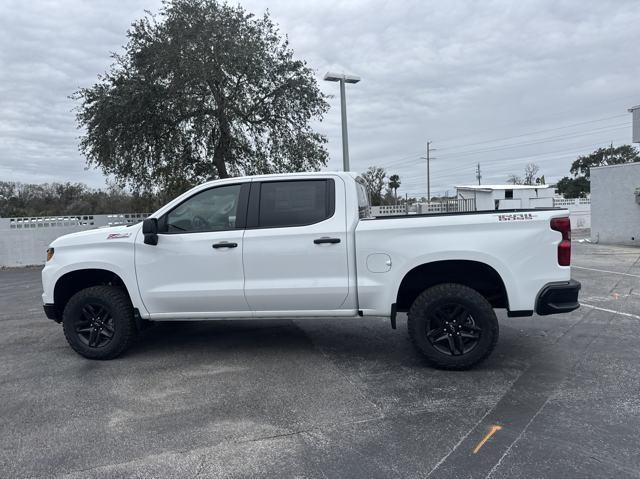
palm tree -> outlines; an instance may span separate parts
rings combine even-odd
[[[390,188],[394,191],[395,203],[397,206],[397,189],[401,186],[400,177],[396,174],[389,176],[388,187]]]

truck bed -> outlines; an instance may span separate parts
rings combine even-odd
[[[555,207],[551,207],[547,208],[512,209],[494,210],[463,211],[453,212],[440,212],[416,214],[392,215],[377,216],[375,217],[361,219],[362,221],[371,220],[386,219],[411,218],[422,217],[445,216],[471,215],[482,214],[502,214],[525,213],[548,211],[561,211],[565,208]]]

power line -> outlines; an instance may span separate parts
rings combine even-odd
[[[525,161],[529,162],[533,160],[542,164],[543,165],[547,164],[551,161],[558,161],[564,159],[572,158],[575,160],[578,156],[573,149],[556,152],[531,155],[516,157],[512,157],[482,162],[485,167],[485,173],[490,170],[494,171],[498,168],[510,163],[514,165]],[[456,167],[438,171],[438,180],[444,175],[450,175],[463,169],[471,169],[474,164],[461,164]]]
[[[463,148],[468,146],[472,146],[506,140],[510,139],[536,135],[541,133],[559,130],[587,124],[596,123],[602,121],[624,117],[627,117],[627,114],[622,114],[599,118],[571,124],[564,126],[529,132],[511,136],[492,139],[479,142],[471,143],[455,146],[440,148],[442,150],[447,150]],[[420,153],[417,153],[399,158],[393,160],[395,164],[409,160],[415,160],[419,158]],[[610,125],[602,128],[608,128],[612,126]],[[450,140],[443,140],[443,142],[452,141]],[[483,130],[487,132],[491,130]],[[459,152],[463,154],[467,152]]]
[[[572,124],[560,127],[545,129],[522,134],[488,140],[474,143],[470,143],[456,146],[440,148],[442,150],[446,150],[455,149],[489,143],[528,136],[532,136],[538,134],[570,128],[577,126],[599,122],[629,116],[626,114],[617,115],[593,120],[591,120]]]
[[[494,147],[472,150],[464,151],[445,157],[448,160],[453,160],[468,156],[473,155],[497,151],[501,151],[514,148],[530,146],[563,140],[575,138],[596,133],[603,133],[629,127],[631,123],[621,123],[623,124],[612,125],[584,131],[581,133],[574,133],[566,135],[560,135],[538,139],[533,141],[522,142],[503,145],[498,145]],[[398,160],[393,163],[394,167],[405,164],[409,164],[419,158],[414,156],[410,156],[402,160]]]
[[[567,135],[561,135],[553,137],[549,137],[533,141],[527,142],[516,143],[489,148],[459,152],[450,157],[446,157],[448,160],[476,154],[490,152],[535,145],[559,141],[567,139],[577,138],[583,136],[590,135],[594,133],[601,133],[618,130],[631,126],[631,123],[623,123],[625,124],[614,125],[586,131],[582,133],[578,133]]]
[[[484,161],[483,165],[496,165],[502,163],[529,160],[535,158],[546,157],[550,157],[541,161],[552,160],[567,157],[575,157],[579,155],[578,151],[602,147],[605,142],[600,142],[587,145],[573,147],[568,149],[558,150],[535,154],[518,157],[510,157]],[[471,163],[467,163],[459,164],[453,167],[449,167],[442,170],[437,170],[438,176],[440,178],[450,176],[455,172],[458,172],[463,169],[472,167],[475,162],[475,160]],[[404,181],[405,185],[411,184],[412,177]],[[616,143],[624,142],[624,139],[613,141]],[[609,147],[610,141],[606,141],[606,146]]]
[[[482,163],[485,165],[495,166],[509,162],[524,161],[539,158],[543,158],[538,160],[542,162],[567,157],[572,157],[576,158],[579,154],[575,150],[585,150],[585,149],[603,145],[603,143],[595,144],[597,145],[555,151],[516,157],[510,157],[485,161]],[[471,168],[474,163],[467,163],[465,164],[460,164],[455,167],[437,171],[440,174],[454,172],[464,168]]]
[[[511,121],[497,124],[493,128],[480,130],[466,134],[465,136],[470,137],[475,136],[481,133],[489,132],[493,131],[495,127],[499,127],[503,125],[510,126],[524,123],[526,121],[536,120],[536,119],[548,122],[552,119],[560,117],[567,113],[575,113],[576,109],[574,108],[554,112],[549,115],[545,114],[544,116],[532,117],[527,117],[527,120],[524,120],[516,122]],[[635,98],[637,99],[637,94],[632,95],[626,95],[609,99],[598,103],[590,102],[590,106],[597,105],[601,105],[605,104],[611,105],[615,102],[625,100],[631,100]],[[445,138],[438,141],[441,143],[446,143],[457,139],[461,136],[459,135],[455,137]],[[619,111],[621,108],[615,108]]]
[[[422,153],[417,153],[413,155],[408,155],[408,156],[393,160],[398,162],[405,161],[411,159],[419,159],[421,154]]]
[[[459,159],[466,156],[486,153],[561,141],[598,133],[612,132],[630,125],[626,124],[607,125],[603,127],[588,130],[581,132],[571,132],[567,134],[538,138],[533,138],[529,141],[519,142],[509,144],[497,145],[479,149],[453,152],[453,156],[446,158],[451,160]],[[556,127],[538,130],[520,134],[442,148],[444,150],[456,150],[474,146],[489,144],[513,139],[539,135],[545,133],[557,131],[619,118],[626,117],[626,114],[618,114],[569,124]],[[502,163],[520,161],[527,159],[548,157],[538,161],[559,160],[558,154],[564,151],[571,152],[563,157],[578,156],[578,150],[602,146],[602,142],[595,145],[580,147],[573,147],[568,150],[553,151],[524,156],[518,158],[508,157],[485,161],[483,164],[495,165]],[[393,160],[391,164],[395,167],[405,168],[409,166],[420,158],[420,152]],[[446,177],[449,172],[458,171],[465,168],[466,164],[463,164],[437,171],[437,177]],[[420,181],[415,177],[410,177],[404,181],[404,186],[409,186],[415,181]],[[545,116],[547,122],[553,117]],[[430,184],[430,177],[427,191],[429,194]],[[571,109],[563,112],[576,111]],[[531,116],[526,120],[531,122]],[[446,139],[441,142],[452,141]],[[626,99],[632,97],[619,97]],[[558,113],[553,116],[558,118]],[[477,177],[481,172],[477,171]],[[515,124],[510,121],[510,125]],[[483,131],[492,131],[488,129]],[[625,142],[621,140],[617,142]]]

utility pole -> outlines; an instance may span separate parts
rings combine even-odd
[[[611,142],[610,149],[610,155],[609,160],[610,162],[613,157],[613,142]]]
[[[640,143],[640,104],[629,109],[628,108],[628,112],[632,114],[632,143]]]
[[[477,166],[476,173],[476,177],[478,181],[478,185],[481,185],[481,174],[480,163],[478,163]]]

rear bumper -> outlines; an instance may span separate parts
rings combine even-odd
[[[568,283],[552,283],[545,285],[539,293],[536,303],[536,313],[539,315],[548,315],[569,312],[579,308],[578,295],[582,285],[577,281],[571,279]]]
[[[60,318],[57,310],[54,304],[44,304],[43,307],[46,317],[59,323],[61,322],[61,318]]]

